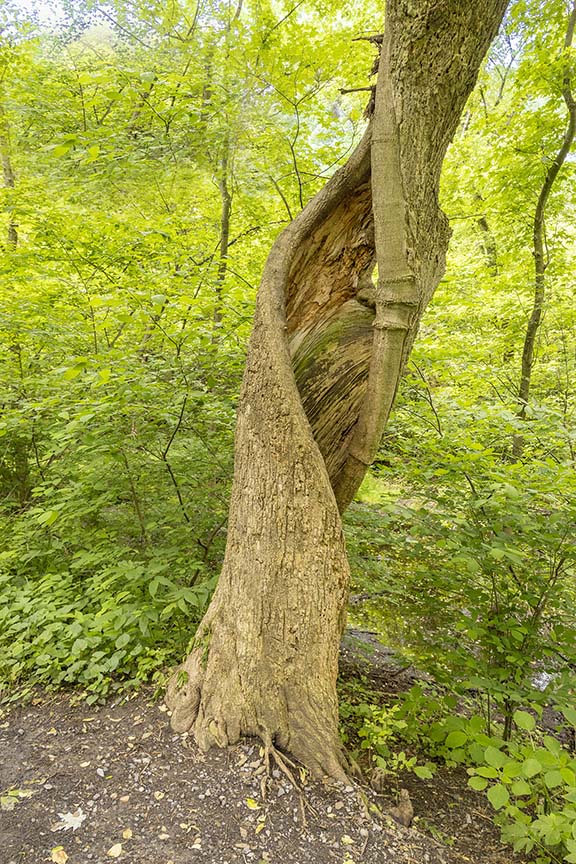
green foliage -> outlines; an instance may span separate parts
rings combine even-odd
[[[352,52],[341,50],[369,21],[369,10],[355,4],[354,16],[337,15],[326,39],[326,4],[303,9],[261,3],[257,8],[199,7],[192,14],[187,4],[146,2],[127,5],[119,2],[65,4],[65,19],[49,28],[10,3],[0,14],[0,147],[3,165],[10,165],[14,182],[0,189],[0,687],[8,699],[32,684],[79,684],[93,697],[158,675],[182,656],[205,608],[221,563],[231,477],[234,414],[257,282],[274,235],[319,187],[361,132],[363,96],[338,92],[370,67],[373,48],[359,41]],[[228,248],[223,256],[222,182],[232,196]],[[17,243],[9,242],[9,227],[17,229]]]

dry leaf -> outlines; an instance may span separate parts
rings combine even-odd
[[[155,791],[154,794],[154,798],[158,801],[162,800],[165,796],[165,793],[160,791]]]
[[[14,797],[8,796],[2,796],[0,799],[0,810],[7,812],[14,810],[15,807],[18,800]]]
[[[53,727],[46,733],[49,735],[56,735],[57,733],[57,731],[55,727]]]
[[[130,797],[129,795],[124,795],[119,797],[120,802],[125,803],[129,801]]]
[[[69,812],[65,813],[58,813],[61,821],[51,826],[51,831],[68,830],[76,831],[87,817],[80,808],[73,813]]]
[[[122,853],[122,844],[118,843],[112,846],[107,852],[107,856],[113,858],[119,858]]]
[[[123,839],[128,840],[132,838],[133,834],[132,829],[128,828],[122,831],[122,835]]]
[[[55,864],[66,864],[69,857],[62,846],[59,846],[52,849],[51,854],[51,861]]]

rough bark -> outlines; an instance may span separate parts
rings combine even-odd
[[[546,207],[556,179],[571,149],[576,133],[576,102],[572,93],[572,62],[568,53],[572,45],[576,23],[576,0],[574,0],[568,22],[564,44],[566,60],[564,68],[562,87],[562,95],[568,111],[568,120],[562,142],[557,154],[548,169],[539,196],[535,212],[533,227],[534,281],[534,295],[532,308],[525,335],[523,349],[518,397],[519,406],[518,415],[520,419],[524,420],[529,399],[536,341],[544,310],[546,283],[545,273],[548,263],[545,234]],[[524,435],[518,434],[513,437],[512,451],[513,459],[520,459],[524,446]]]
[[[442,273],[449,232],[437,202],[441,162],[483,57],[503,15],[506,0],[423,2],[388,0],[374,118],[353,155],[279,237],[270,253],[261,284],[240,401],[235,450],[235,471],[225,561],[215,596],[194,640],[193,651],[172,680],[167,694],[175,730],[191,730],[202,747],[232,743],[242,735],[253,735],[297,757],[316,772],[344,778],[344,760],[338,740],[336,682],[339,639],[344,622],[348,582],[348,568],[339,512],[351,499],[377,447],[421,315]],[[379,268],[378,286],[370,278],[377,257]]]

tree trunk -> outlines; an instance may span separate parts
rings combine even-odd
[[[374,116],[356,152],[278,238],[267,261],[260,289],[239,407],[235,449],[235,471],[225,559],[218,587],[194,640],[192,652],[169,685],[167,697],[176,731],[192,730],[200,746],[225,745],[244,735],[258,735],[266,744],[291,753],[317,773],[345,778],[345,763],[338,737],[336,682],[339,641],[344,624],[349,575],[340,516],[354,494],[376,452],[420,318],[442,274],[449,230],[437,202],[441,164],[483,57],[503,15],[506,0],[420,2],[389,0],[379,69]],[[377,287],[370,277],[377,259],[379,271]]]
[[[0,104],[0,157],[2,164],[4,187],[11,190],[15,189],[15,177],[11,161],[10,132],[10,128],[3,108]],[[14,219],[11,211],[10,213],[7,232],[7,248],[10,250],[16,250],[18,243],[18,239],[17,224]]]
[[[221,211],[218,267],[215,288],[215,298],[213,320],[215,325],[220,325],[222,318],[223,292],[228,266],[229,239],[232,208],[232,194],[230,190],[230,185],[232,150],[230,131],[226,130],[222,147],[222,154],[220,158],[218,184],[221,200]],[[213,331],[213,340],[217,332]]]

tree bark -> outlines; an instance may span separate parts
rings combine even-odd
[[[441,164],[483,57],[504,13],[506,0],[423,2],[388,0],[374,116],[354,154],[276,240],[264,269],[240,401],[235,449],[235,471],[225,559],[218,587],[193,642],[192,652],[169,684],[167,699],[176,731],[191,730],[201,747],[233,743],[242,735],[258,735],[267,746],[290,752],[317,773],[344,779],[345,761],[338,738],[336,683],[339,641],[344,624],[349,575],[340,517],[374,456],[421,316],[442,274],[449,230],[437,203]],[[370,278],[377,259],[379,274],[378,286]]]

